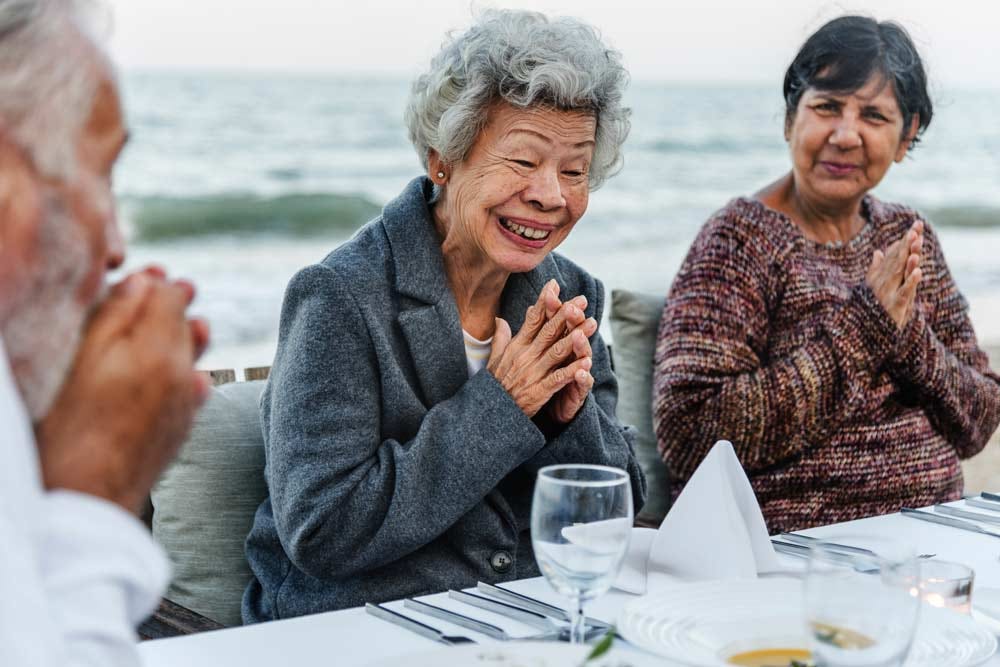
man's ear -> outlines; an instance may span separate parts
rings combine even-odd
[[[42,182],[25,150],[14,141],[9,131],[0,123],[0,317],[4,316],[4,300],[10,290],[16,290],[20,278],[19,274],[36,253],[38,244],[38,232],[43,210],[43,199]]]

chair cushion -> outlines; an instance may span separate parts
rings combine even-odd
[[[189,438],[150,494],[154,510],[152,528],[154,537],[166,550],[174,566],[174,578],[165,597],[225,625],[239,625],[242,594],[251,576],[244,554],[244,543],[252,525],[254,513],[267,494],[264,472],[264,452],[258,405],[265,381],[230,383],[213,388],[209,399],[196,418]]]
[[[637,518],[659,522],[665,515],[670,505],[670,487],[667,469],[658,452],[652,420],[652,389],[653,361],[657,331],[664,304],[664,297],[617,289],[612,292],[610,318],[616,374],[619,382],[619,397],[617,415],[621,422],[634,426],[637,430],[636,455],[647,479],[647,501]]]

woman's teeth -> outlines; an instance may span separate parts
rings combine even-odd
[[[505,228],[525,238],[533,240],[546,239],[550,232],[544,230],[527,227],[510,221],[501,217],[500,222]]]

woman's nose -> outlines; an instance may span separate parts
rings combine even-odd
[[[863,141],[857,125],[857,120],[848,114],[839,119],[829,138],[829,143],[843,150],[848,150],[862,146]]]
[[[558,173],[555,168],[540,168],[532,176],[529,186],[525,192],[525,198],[537,208],[541,210],[548,210],[557,209],[565,206],[565,199],[563,195]]]

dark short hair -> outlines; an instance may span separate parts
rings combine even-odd
[[[891,84],[904,121],[903,136],[908,132],[913,118],[918,117],[918,129],[913,141],[914,145],[931,122],[933,107],[927,88],[927,77],[921,58],[907,31],[900,24],[890,21],[878,22],[868,17],[849,15],[830,20],[807,39],[786,71],[783,88],[786,107],[786,126],[794,117],[801,97],[809,88],[840,93],[851,93],[863,87],[876,74]]]

